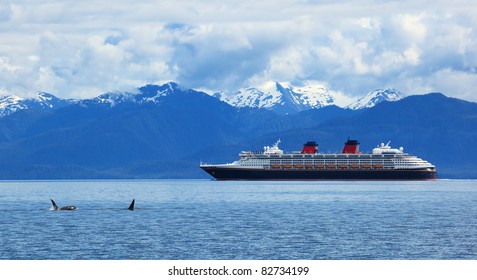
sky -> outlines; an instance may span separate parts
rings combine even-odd
[[[3,0],[0,4],[0,95],[14,94],[22,96],[44,91],[63,98],[90,98],[106,92],[129,90],[147,84],[161,84],[172,80],[185,87],[212,91],[235,92],[241,88],[256,87],[270,81],[287,82],[296,86],[318,84],[351,97],[363,96],[374,89],[392,87],[407,95],[440,92],[449,96],[477,102],[477,1],[471,0],[398,1],[374,0],[353,1],[311,0],[282,0],[268,1],[246,0],[187,0],[135,1],[117,0],[104,1],[98,0]]]

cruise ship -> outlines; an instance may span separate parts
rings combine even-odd
[[[371,153],[359,153],[359,141],[348,139],[341,153],[328,154],[318,152],[318,143],[311,141],[305,143],[301,152],[285,153],[279,148],[280,139],[272,146],[265,146],[262,152],[242,151],[239,155],[239,159],[231,163],[221,164],[211,164],[201,163],[200,167],[217,180],[424,180],[437,179],[437,172],[435,166],[427,161],[415,156],[405,153],[402,147],[398,149],[390,147],[390,141],[386,144],[382,143],[373,149]]]

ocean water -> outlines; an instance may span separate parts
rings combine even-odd
[[[0,181],[0,259],[41,260],[45,259],[132,260],[195,259],[207,260],[264,259],[348,260],[405,259],[477,259],[477,180],[444,180],[417,182],[360,182],[356,181],[298,182],[225,182],[206,180],[107,180],[103,181]],[[75,211],[51,211],[50,197],[60,206],[74,205],[79,208]],[[136,198],[136,211],[126,211],[132,198]]]

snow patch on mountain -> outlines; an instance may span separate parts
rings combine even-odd
[[[112,107],[117,106],[115,105],[124,102],[133,102],[134,100],[134,94],[129,92],[113,92],[111,93],[106,93],[92,99],[88,100],[84,100],[80,102],[83,105],[92,104],[90,103],[97,104],[106,104]]]
[[[67,105],[76,102],[75,100],[71,100],[61,99],[51,94],[43,92],[39,92],[34,96],[30,98],[23,98],[15,95],[11,95],[0,97],[0,118],[4,117],[16,112],[29,109],[56,109]]]
[[[334,91],[330,90],[327,86],[321,83],[317,82],[307,82],[301,86],[293,86],[288,83],[283,83],[287,87],[291,89],[295,94],[299,96],[299,101],[304,105],[309,108],[320,108],[328,106],[335,105],[339,107],[343,107],[356,99],[351,98],[338,91]]]
[[[229,95],[221,95],[220,98],[222,101],[226,102],[235,107],[243,108],[241,107],[261,108],[270,109],[274,106],[279,105],[284,105],[284,101],[282,99],[282,94],[277,88],[275,83],[271,84],[265,84],[260,88],[247,88],[241,89],[237,92],[233,94]]]
[[[103,94],[97,97],[91,99],[87,99],[80,101],[81,106],[96,105],[106,105],[111,108],[119,104],[126,103],[132,103],[139,104],[150,103],[159,104],[163,98],[172,94],[176,91],[181,89],[177,83],[170,82],[160,86],[156,85],[148,84],[130,92],[112,92]]]
[[[176,91],[181,89],[178,84],[173,82],[169,82],[161,86],[149,84],[138,89],[138,94],[134,96],[137,103],[160,103],[161,99],[172,94]]]
[[[378,89],[373,91],[369,93],[365,96],[352,103],[345,107],[349,109],[356,110],[366,108],[371,108],[384,101],[397,101],[403,99],[404,95],[398,91],[392,88],[386,89]]]
[[[0,97],[0,117],[3,117],[11,114],[18,111],[28,109],[28,107],[23,103],[24,99],[20,97],[14,95],[10,95],[8,96]]]

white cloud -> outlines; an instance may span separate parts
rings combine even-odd
[[[415,46],[412,46],[408,48],[403,52],[403,57],[405,61],[411,65],[418,65],[420,62],[420,53],[421,53],[420,49]]]
[[[441,92],[445,94],[452,92],[463,99],[477,101],[476,98],[477,94],[475,89],[477,88],[477,73],[473,72],[465,72],[453,70],[449,68],[445,68],[438,71],[432,75],[423,79],[413,80],[409,86],[408,84],[408,90],[414,93]],[[414,89],[420,89],[420,91],[415,92]]]
[[[427,29],[426,25],[421,21],[426,17],[425,13],[421,13],[417,15],[411,14],[402,14],[397,17],[398,23],[402,26],[403,30],[412,42],[422,42],[425,38],[427,33]]]
[[[61,85],[65,83],[65,81],[56,75],[53,70],[49,67],[40,67],[37,74],[37,79],[33,86],[35,86],[44,90],[45,91],[49,92],[56,91],[56,87]]]
[[[13,73],[19,70],[20,68],[20,67],[10,64],[9,59],[6,57],[0,57],[0,71],[4,71],[9,73]]]
[[[0,82],[3,92],[22,93],[46,90],[63,97],[86,97],[113,90],[172,80],[191,87],[230,91],[269,80],[299,82],[314,80],[326,82],[330,89],[352,96],[358,96],[377,88],[389,86],[411,93],[419,89],[441,91],[448,95],[477,101],[471,93],[475,85],[477,62],[477,20],[474,15],[477,8],[477,1],[463,0],[458,3],[443,0],[425,1],[383,1],[373,0],[357,3],[353,1],[313,1],[291,0],[265,1],[240,0],[232,1],[155,1],[141,0],[130,2],[51,0],[47,1],[17,0],[0,4]],[[444,74],[451,75],[446,80]]]

